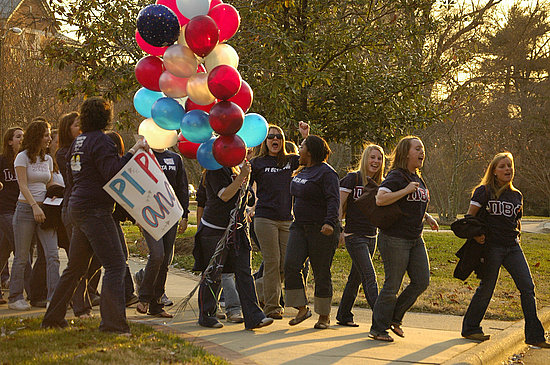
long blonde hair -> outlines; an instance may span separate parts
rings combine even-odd
[[[367,178],[368,174],[367,173],[368,169],[369,157],[372,151],[377,150],[382,156],[382,160],[380,168],[374,175],[372,178],[377,184],[381,184],[385,166],[385,157],[383,148],[380,146],[372,143],[368,143],[363,152],[357,168],[357,170],[360,174],[364,186],[367,182],[366,176]]]
[[[407,162],[408,164],[408,155],[411,145],[411,141],[415,139],[421,141],[419,137],[413,135],[409,135],[402,138],[394,149],[389,157],[390,161],[390,170],[392,170],[400,168],[408,172]],[[420,176],[420,171],[417,169],[416,173]]]
[[[518,189],[514,187],[513,183],[513,179],[515,174],[514,159],[512,153],[505,151],[495,155],[492,160],[489,164],[479,184],[473,189],[472,194],[474,190],[481,186],[488,186],[490,191],[494,193],[497,199],[504,191],[509,189],[513,191],[518,191]],[[501,186],[498,185],[496,176],[495,176],[494,172],[499,162],[504,158],[508,158],[511,162],[512,172],[512,179],[507,183]]]

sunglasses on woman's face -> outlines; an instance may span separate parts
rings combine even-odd
[[[267,139],[272,139],[276,138],[280,140],[284,139],[282,134],[268,134],[267,137]]]

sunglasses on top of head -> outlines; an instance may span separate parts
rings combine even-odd
[[[279,133],[277,134],[272,134],[272,133],[267,135],[267,139],[272,139],[276,138],[280,140],[284,139],[283,138],[283,135]]]

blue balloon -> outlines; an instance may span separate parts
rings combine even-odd
[[[163,93],[150,90],[145,88],[141,88],[135,93],[133,101],[135,109],[138,113],[146,118],[151,118],[151,109],[153,105],[158,99],[163,97]]]
[[[195,143],[202,143],[208,141],[212,136],[213,130],[210,125],[209,120],[209,116],[206,112],[201,110],[195,109],[187,112],[181,121],[180,129],[183,136],[189,141]]]
[[[208,170],[217,170],[224,167],[218,163],[215,159],[212,152],[212,146],[214,142],[217,138],[212,136],[208,141],[201,143],[197,151],[197,160],[201,166]]]
[[[146,43],[156,47],[163,47],[172,45],[177,41],[180,31],[180,26],[176,14],[169,8],[163,5],[153,4],[145,7],[138,14],[136,23],[138,32]]]
[[[159,127],[168,130],[176,130],[180,128],[181,121],[185,114],[185,111],[182,105],[175,100],[168,97],[164,97],[157,100],[153,105],[151,109],[151,117]]]
[[[259,145],[264,141],[267,136],[268,132],[268,123],[264,117],[256,113],[250,113],[245,115],[244,121],[242,127],[236,134],[243,139],[247,146],[248,147],[255,147]]]

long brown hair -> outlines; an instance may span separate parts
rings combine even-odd
[[[407,165],[408,161],[408,155],[411,145],[411,141],[415,139],[421,141],[419,137],[411,135],[402,138],[392,152],[389,158],[391,162],[390,165],[390,171],[399,168],[409,172]],[[420,171],[417,169],[416,173],[420,176]]]
[[[59,142],[58,144],[59,148],[66,148],[70,147],[74,139],[73,135],[72,137],[71,127],[79,115],[80,114],[74,111],[69,113],[62,115],[59,120]]]
[[[51,148],[51,142],[50,145],[46,151],[52,158],[53,162],[53,171],[57,173],[58,171],[59,173],[59,169],[55,156],[56,153],[59,148],[59,139],[56,148],[54,152]],[[54,140],[56,136],[59,136],[59,133],[57,129],[52,129],[51,131],[51,135],[52,141]]]
[[[380,146],[375,144],[369,143],[365,148],[362,154],[357,170],[360,174],[364,186],[368,183],[366,178],[367,176],[369,158],[372,151],[375,150],[379,152],[382,156],[382,160],[380,168],[374,175],[372,178],[379,185],[382,181],[383,174],[385,167],[385,157],[383,148]]]
[[[268,125],[268,134],[270,129],[275,129],[283,136],[281,142],[281,148],[277,155],[277,164],[279,168],[284,167],[288,162],[290,158],[290,154],[286,150],[285,141],[286,143],[285,135],[282,129],[275,125]],[[269,150],[267,146],[267,138],[261,143],[260,150],[256,156],[256,157],[269,156]]]
[[[33,163],[37,162],[37,157],[40,157],[41,161],[45,161],[46,148],[42,148],[42,140],[47,130],[51,128],[49,123],[42,119],[38,119],[32,121],[27,127],[24,133],[24,137],[21,149],[23,151],[27,150],[27,155],[30,162]]]
[[[17,130],[23,131],[24,130],[20,127],[10,127],[5,133],[3,137],[3,151],[2,156],[8,161],[9,165],[13,167],[13,163],[15,159],[16,154],[13,149],[13,148],[9,143],[13,138]]]
[[[480,186],[488,186],[489,190],[498,198],[504,191],[508,190],[518,191],[518,189],[514,187],[513,183],[513,179],[515,174],[514,159],[512,153],[505,151],[495,155],[489,164],[479,184],[473,189],[472,193]],[[499,162],[505,158],[510,159],[512,168],[512,179],[507,183],[501,186],[497,183],[497,179],[494,172]]]

